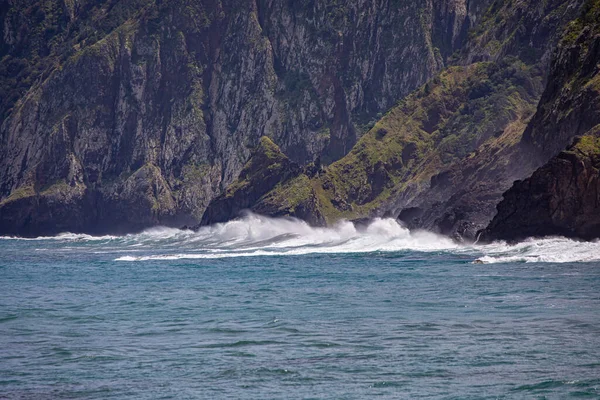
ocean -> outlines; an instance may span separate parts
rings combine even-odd
[[[578,242],[562,238],[527,241],[519,244],[461,245],[427,232],[409,232],[393,220],[380,219],[360,229],[347,222],[328,228],[313,228],[297,220],[273,219],[250,214],[239,220],[204,228],[196,232],[157,227],[135,235],[94,237],[76,233],[36,239],[0,238],[0,399],[371,399],[535,399],[600,398],[600,242]]]

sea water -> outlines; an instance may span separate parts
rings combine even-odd
[[[331,228],[312,228],[300,221],[249,216],[239,220],[204,228],[197,232],[158,228],[135,235],[98,237],[70,234],[32,240],[0,238],[0,398],[37,399],[75,398],[88,399],[244,399],[328,398],[333,399],[398,398],[413,399],[529,399],[600,398],[600,243],[577,242],[561,238],[528,241],[512,246],[502,243],[463,246],[431,233],[409,232],[392,220],[377,220],[362,229],[346,222]]]

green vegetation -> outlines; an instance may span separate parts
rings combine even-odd
[[[289,163],[289,159],[283,154],[279,148],[270,138],[264,136],[260,138],[259,143],[250,159],[245,165],[236,181],[229,185],[225,193],[225,198],[231,198],[239,191],[244,189],[254,184],[258,185],[265,178],[283,168],[285,164]]]
[[[9,32],[10,43],[0,47],[0,120],[5,118],[14,106],[30,87],[46,77],[69,58],[97,42],[135,16],[144,12],[145,8],[154,4],[154,0],[83,0],[78,2],[75,8],[73,1],[51,0],[24,0],[14,2],[7,11],[5,32]]]
[[[183,182],[187,184],[193,182],[201,182],[204,177],[209,173],[211,168],[209,164],[204,163],[202,164],[189,164],[185,166],[182,171]]]
[[[568,25],[562,40],[561,45],[566,46],[574,44],[577,39],[581,34],[585,27],[593,27],[596,32],[600,24],[600,0],[588,0],[583,6],[580,17],[573,21]]]
[[[588,0],[582,9],[582,12],[579,18],[569,24],[561,42],[561,46],[565,47],[574,46],[577,40],[580,50],[580,59],[589,56],[592,49],[591,44],[595,36],[600,33],[600,0]],[[592,73],[582,73],[583,63],[578,63],[570,72],[571,78],[568,83],[572,91],[577,91],[583,87],[600,92],[600,75]]]
[[[55,194],[67,191],[71,188],[64,179],[62,179],[58,181],[41,189],[40,191],[40,195],[42,196],[46,196]]]
[[[308,176],[302,174],[286,182],[279,184],[259,201],[260,204],[268,206],[272,209],[276,209],[283,214],[294,214],[298,206],[306,202],[310,197],[312,193],[312,184]]]
[[[516,0],[507,1],[495,0],[490,6],[477,26],[469,32],[469,43],[461,52],[454,57],[454,61],[460,61],[462,55],[477,55],[476,59],[498,60],[507,55],[517,56],[524,62],[531,65],[539,63],[542,58],[560,36],[565,23],[571,18],[574,3],[566,0],[550,0],[538,1]]]
[[[526,121],[533,113],[542,88],[539,71],[511,57],[502,63],[479,63],[464,67],[450,67],[391,109],[364,135],[347,155],[312,178],[302,174],[276,186],[260,200],[259,204],[283,214],[293,214],[298,206],[309,204],[312,198],[317,198],[317,207],[329,223],[342,218],[352,219],[367,216],[384,205],[393,196],[397,196],[409,187],[417,188],[428,186],[431,177],[463,159],[471,157],[477,149],[491,153],[516,144],[522,135]],[[261,142],[262,151],[271,163],[284,156],[269,139],[263,138]],[[239,180],[229,187],[228,197],[251,182],[246,173],[242,172]],[[265,162],[254,156],[249,163]],[[247,165],[244,170],[256,170],[255,166]]]
[[[24,198],[32,197],[36,195],[33,185],[25,185],[27,186],[22,186],[12,191],[10,195],[6,198],[0,202],[0,207],[12,202],[20,200]]]
[[[600,157],[600,125],[598,125],[585,135],[577,139],[575,145],[568,151],[573,152],[578,152],[586,156],[591,156]]]
[[[363,136],[349,154],[337,162],[326,168],[325,173],[316,178],[319,197],[326,215],[330,220],[365,216],[382,205],[392,194],[401,192],[409,185],[426,185],[433,175],[468,155],[514,121],[528,117],[533,113],[540,88],[540,78],[535,75],[533,70],[514,58],[505,64],[481,63],[465,67],[451,67],[394,107]]]

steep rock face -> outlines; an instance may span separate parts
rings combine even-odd
[[[317,200],[317,208],[329,224],[341,219],[360,219],[365,217],[396,216],[403,209],[412,209],[411,226],[423,227],[423,210],[418,214],[419,220],[414,222],[418,208],[411,205],[426,203],[428,208],[435,209],[445,200],[471,189],[469,185],[483,187],[487,181],[493,181],[481,197],[489,196],[489,190],[495,190],[494,195],[500,199],[503,190],[495,187],[499,177],[519,169],[511,165],[511,159],[504,157],[520,138],[527,118],[534,112],[535,102],[541,92],[541,78],[532,73],[532,69],[517,61],[498,65],[494,63],[480,63],[464,67],[454,67],[445,71],[420,90],[410,95],[376,124],[370,132],[363,136],[349,154],[337,162],[325,167],[310,179],[306,177],[295,179],[273,188],[266,197],[271,205],[261,210],[272,216],[277,205],[284,203],[292,192],[298,203],[305,204]],[[473,213],[490,213],[483,225],[489,223],[495,204],[486,198],[479,201],[490,207],[481,209],[481,204],[471,205]],[[468,221],[474,215],[461,211],[460,221]],[[452,223],[443,233],[458,229]],[[448,222],[440,221],[439,226],[447,226]],[[469,235],[474,236],[477,229],[472,229]],[[507,189],[513,180],[505,182]]]
[[[552,62],[548,84],[540,101],[538,111],[524,134],[524,141],[538,149],[544,161],[565,148],[571,141],[573,137],[583,135],[600,123],[600,69],[599,65],[600,59],[600,1],[591,0],[586,3],[581,16],[570,24],[558,47]]]
[[[227,221],[238,216],[245,210],[277,216],[277,210],[265,210],[269,200],[263,197],[274,187],[304,176],[300,167],[283,154],[279,148],[268,137],[262,137],[257,147],[235,182],[222,194],[211,202],[202,218],[201,225],[207,225]],[[320,222],[318,210],[314,209],[303,211],[303,207],[311,205],[308,203],[302,206],[295,204],[299,211],[288,208],[279,214],[303,218],[307,217],[308,221],[316,224]],[[286,201],[290,202],[294,199],[288,194]]]
[[[498,206],[498,213],[486,230],[482,232],[481,239],[485,241],[496,240],[518,241],[530,237],[557,235],[587,239],[600,238],[600,127],[597,127],[587,135],[577,139],[573,145],[553,158],[546,164],[534,172],[532,176],[522,181],[518,181],[504,194],[504,198]]]
[[[465,188],[465,182],[456,174],[456,184],[452,183],[453,175],[444,171],[462,172],[462,168],[452,168],[456,163],[474,158],[478,148],[496,142],[498,147],[514,142],[514,137],[504,136],[505,131],[510,132],[509,125],[533,112],[533,105],[539,92],[539,79],[531,75],[531,70],[520,62],[498,66],[494,63],[479,63],[464,67],[450,68],[420,90],[408,97],[376,124],[372,131],[361,140],[348,156],[330,166],[320,178],[324,192],[324,202],[333,218],[354,218],[398,215],[402,209],[417,207],[421,204],[418,199],[430,201],[449,198],[458,190]],[[465,178],[469,173],[465,169]]]
[[[0,217],[13,222],[1,225],[0,232],[35,234],[43,219],[29,204],[48,203],[47,216],[61,215],[60,230],[89,231],[130,231],[157,224],[192,224],[198,221],[209,202],[237,178],[253,147],[264,134],[274,139],[296,162],[307,163],[321,156],[328,162],[343,156],[374,117],[436,73],[444,65],[444,58],[465,43],[463,34],[486,8],[487,1],[440,0],[418,4],[408,1],[313,2],[150,0],[84,0],[77,2],[57,0],[26,0],[2,9],[2,110],[4,117],[0,130]],[[65,183],[70,189],[61,191],[65,203],[81,209],[83,213],[61,214],[62,203],[56,199],[51,202],[47,188]],[[451,33],[451,40],[441,41],[438,26]]]
[[[428,187],[406,203],[398,218],[410,229],[425,229],[451,236],[458,240],[475,240],[480,229],[489,223],[496,211],[496,205],[501,199],[504,192],[516,180],[531,173],[536,167],[535,161],[529,157],[527,149],[518,144],[527,121],[527,117],[532,111],[534,105],[530,104],[520,110],[520,118],[504,126],[502,130],[467,157],[439,173],[432,176]]]
[[[43,201],[47,196],[45,188],[62,183],[79,190],[63,191],[64,195],[77,194],[66,203],[78,203],[84,214],[65,215],[59,226],[76,231],[106,231],[121,232],[161,223],[183,223],[195,214],[200,216],[206,194],[217,189],[220,178],[220,169],[209,164],[206,128],[202,113],[202,88],[199,82],[200,74],[181,35],[155,32],[151,35],[140,33],[150,28],[153,16],[147,16],[144,22],[129,21],[104,39],[69,58],[62,67],[58,67],[42,82],[31,89],[2,124],[0,153],[2,157],[0,188],[5,201],[0,210],[1,215],[11,214],[11,196],[21,188],[30,186],[32,201]],[[27,218],[27,233],[35,234],[39,213],[31,213]],[[62,215],[61,202],[51,201],[46,215]],[[3,232],[19,234],[19,224],[2,224]],[[203,177],[194,172],[203,168]]]
[[[493,217],[496,205],[514,180],[527,176],[543,163],[534,147],[520,140],[541,96],[549,68],[549,55],[560,37],[562,27],[578,15],[580,3],[571,1],[532,2],[521,1],[514,4],[496,2],[488,9],[481,23],[471,33],[466,44],[453,61],[465,67],[450,67],[394,107],[361,138],[348,155],[328,166],[317,176],[310,179],[320,211],[328,223],[341,219],[357,219],[382,216],[399,216],[409,227],[431,230],[463,239],[474,240],[478,231],[486,226]],[[304,179],[287,182],[286,188],[299,193],[307,184]],[[273,189],[268,197],[274,199],[283,198],[281,186]],[[451,23],[439,29],[448,32],[459,32],[450,28]],[[489,60],[472,64],[473,60]]]
[[[529,236],[562,235],[589,239],[599,237],[598,164],[598,139],[600,116],[600,1],[592,0],[587,2],[580,17],[570,24],[556,52],[548,84],[537,111],[523,137],[523,143],[534,149],[530,154],[538,154],[542,160],[562,149],[575,135],[585,135],[573,145],[549,161],[526,180],[517,182],[504,196],[504,200],[498,205],[498,213],[482,235],[483,240],[503,239],[519,240]]]
[[[509,56],[517,57],[528,65],[538,64],[543,68],[549,64],[557,41],[561,35],[566,23],[577,17],[580,9],[586,0],[554,0],[540,1],[524,0],[504,1],[498,0],[493,2],[478,24],[469,34],[468,40],[460,52],[460,56],[456,61],[463,64],[481,61],[497,61]]]
[[[495,213],[495,206],[501,199],[501,194],[512,185],[513,181],[528,176],[552,155],[544,153],[529,142],[521,139],[526,128],[530,129],[536,123],[528,121],[533,113],[534,102],[521,103],[509,124],[496,124],[497,133],[468,157],[457,161],[433,175],[429,187],[412,197],[404,195],[400,196],[397,204],[403,207],[399,217],[408,227],[432,230],[460,239],[475,240],[478,231],[488,225]],[[555,48],[562,36],[565,25],[580,14],[582,2],[572,1],[559,1],[537,2],[518,1],[514,2],[495,2],[469,36],[468,40],[456,62],[469,63],[478,60],[490,60],[497,61],[516,56],[532,69],[532,75],[545,79],[550,74],[547,86],[551,86],[555,79],[550,59],[556,59]],[[534,98],[540,96],[540,87],[536,86]],[[497,111],[502,112],[507,109],[500,104]],[[516,85],[529,86],[522,81]]]

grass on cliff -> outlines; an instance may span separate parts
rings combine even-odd
[[[0,207],[5,205],[25,198],[32,197],[36,195],[35,189],[34,189],[33,185],[26,185],[18,188],[12,191],[8,197],[0,201]]]
[[[451,67],[390,110],[368,133],[363,136],[347,156],[326,168],[325,173],[318,177],[317,193],[328,220],[364,217],[380,207],[391,195],[400,193],[409,186],[426,186],[433,175],[449,167],[453,163],[465,158],[488,140],[500,134],[514,121],[529,117],[533,112],[541,88],[540,79],[533,70],[517,60],[511,60],[505,64],[480,63],[465,67]],[[509,140],[514,144],[513,134]]]
[[[593,156],[597,157],[600,156],[600,125],[599,124],[583,136],[577,139],[574,146],[568,151],[573,152],[578,152],[588,157]]]
[[[567,27],[563,36],[561,43],[564,46],[572,45],[580,36],[583,30],[587,27],[597,32],[600,26],[600,0],[587,0],[582,8],[580,17],[570,23]]]
[[[265,205],[272,209],[277,209],[280,213],[289,214],[295,213],[297,207],[308,200],[312,193],[312,183],[309,177],[304,174],[302,174],[286,182],[280,184],[267,194],[260,199],[260,203]]]
[[[0,47],[0,119],[7,116],[15,104],[39,79],[44,77],[70,57],[102,39],[108,34],[139,13],[147,6],[155,2],[151,0],[80,0],[75,8],[73,1],[53,0],[32,0],[30,1],[15,1],[7,7],[5,20],[6,24],[4,33],[10,38],[12,44]]]
[[[259,184],[262,178],[272,172],[281,168],[285,162],[289,162],[288,158],[270,138],[264,136],[260,138],[259,143],[254,150],[253,155],[244,166],[239,176],[227,189],[225,193],[226,198],[233,197],[236,192],[253,184]]]

